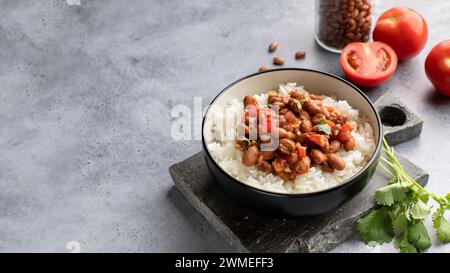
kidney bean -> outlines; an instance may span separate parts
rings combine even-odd
[[[282,97],[279,96],[274,94],[275,95],[269,95],[268,98],[268,104],[273,104],[275,102],[281,102],[283,101]]]
[[[289,164],[294,165],[298,160],[298,155],[296,151],[295,151],[291,153],[290,153],[288,157],[286,159]]]
[[[290,138],[290,135],[288,131],[282,128],[276,127],[272,129],[271,134],[273,137],[280,138]]]
[[[325,153],[329,153],[330,146],[329,141],[330,140],[326,139],[323,146],[319,148],[321,149],[321,151]]]
[[[280,174],[284,172],[286,167],[285,164],[284,160],[278,159],[277,159],[272,162],[272,165],[274,169],[277,174]]]
[[[296,141],[302,143],[300,144],[304,144],[307,140],[307,134],[305,133],[298,133],[295,135],[295,139]]]
[[[256,164],[259,156],[259,150],[257,146],[250,146],[243,154],[243,164],[248,167],[252,166]]]
[[[355,150],[356,146],[356,141],[354,137],[352,136],[351,135],[348,141],[344,143],[344,149],[347,151],[351,151]]]
[[[339,114],[336,118],[336,119],[335,123],[337,124],[341,124],[341,125],[346,123],[348,118],[349,117],[345,114]]]
[[[294,98],[290,98],[288,101],[288,107],[295,113],[300,113],[301,109],[302,110],[300,101]]]
[[[295,99],[302,101],[308,99],[308,94],[306,92],[296,91],[292,91],[291,93],[290,91],[290,96]]]
[[[326,172],[332,173],[334,172],[334,168],[329,164],[325,162],[326,163],[322,164],[322,170]]]
[[[319,124],[321,121],[326,119],[325,115],[324,115],[320,113],[321,114],[317,114],[313,116],[312,121],[313,124]]]
[[[269,162],[265,161],[260,161],[262,162],[258,163],[257,167],[261,170],[267,173],[272,173],[274,172],[274,168],[273,167]]]
[[[284,139],[280,139],[279,144],[279,149],[282,153],[287,154],[291,154],[289,153],[295,152],[296,147],[294,142],[286,138],[282,138]]]
[[[304,109],[309,112],[310,116],[311,115],[319,114],[321,112],[321,108],[316,101],[309,100],[304,104],[303,105]]]
[[[296,123],[298,121],[295,115],[290,111],[288,111],[285,115],[287,122],[292,123]]]
[[[307,133],[312,131],[313,127],[313,126],[310,120],[303,120],[300,124],[300,129],[302,133]]]
[[[311,118],[308,112],[304,110],[301,110],[299,114],[299,118],[302,120],[311,120]]]
[[[266,161],[269,160],[273,159],[274,157],[274,152],[272,151],[261,151],[262,157],[262,159]]]
[[[243,104],[244,102],[244,108],[248,108],[246,107],[250,105],[257,106],[258,104],[257,99],[252,96],[248,95],[249,96],[245,96],[244,99]]]
[[[311,163],[311,161],[309,157],[307,156],[305,157],[304,157],[297,162],[294,169],[297,174],[303,174],[309,171]]]
[[[327,156],[321,151],[317,149],[313,149],[310,155],[312,162],[318,165],[322,164],[323,163],[327,160]]]
[[[337,155],[335,153],[331,153],[326,156],[328,156],[328,160],[327,161],[334,169],[341,170],[345,169],[345,161]]]
[[[332,140],[330,143],[329,152],[334,153],[335,153],[340,149],[341,145],[341,143],[337,140]]]

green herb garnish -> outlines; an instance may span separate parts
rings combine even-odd
[[[432,208],[428,203],[429,199],[433,199],[438,204],[438,208],[432,214],[433,226],[436,231],[438,240],[444,243],[450,243],[450,222],[443,217],[446,210],[450,210],[450,193],[445,196],[437,194],[431,193],[425,189],[407,174],[400,163],[395,156],[394,149],[388,145],[383,137],[383,150],[387,153],[387,158],[381,157],[378,164],[390,175],[389,185],[379,189],[375,193],[376,202],[382,207],[371,212],[357,221],[356,228],[360,235],[360,239],[367,244],[371,242],[380,244],[390,242],[395,239],[394,245],[402,252],[420,252],[429,248],[432,244],[423,220],[429,216],[432,212]]]
[[[316,125],[312,128],[317,132],[322,132],[326,134],[331,134],[331,127],[327,124],[325,119],[323,119],[318,122],[320,123]]]

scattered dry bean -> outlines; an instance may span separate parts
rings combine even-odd
[[[300,59],[305,57],[306,53],[303,51],[297,51],[295,54],[295,59]]]
[[[278,43],[275,41],[274,41],[271,43],[270,44],[268,48],[268,51],[271,52],[277,51],[276,50],[278,46]]]
[[[284,58],[280,57],[281,56],[277,56],[273,58],[273,64],[276,65],[283,65],[285,62]]]

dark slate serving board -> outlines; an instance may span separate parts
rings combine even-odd
[[[373,193],[378,188],[386,185],[388,178],[382,170],[378,168],[368,186],[352,199],[337,209],[326,214],[319,216],[300,218],[291,218],[280,215],[280,216],[267,215],[243,206],[227,197],[214,180],[208,170],[202,152],[170,167],[170,173],[176,186],[188,200],[205,218],[224,239],[239,252],[322,252],[330,250],[355,234],[354,225],[355,221],[374,207]],[[428,182],[428,174],[423,170],[399,155],[398,156],[406,171],[423,186]]]

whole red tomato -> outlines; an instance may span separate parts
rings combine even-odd
[[[409,8],[401,7],[393,8],[387,11],[380,16],[376,24],[373,34],[374,41],[381,41],[391,46],[395,51],[399,60],[401,61],[409,59],[419,54],[424,47],[428,38],[428,29],[427,24],[423,17],[417,12]]]
[[[390,79],[395,72],[397,67],[397,57],[393,49],[386,44],[379,42],[361,43],[355,42],[347,45],[342,51],[340,58],[341,67],[347,77],[353,82],[364,87],[375,87]]]
[[[450,40],[442,42],[433,48],[427,57],[425,64],[425,69],[427,76],[439,92],[447,96],[450,96]]]

